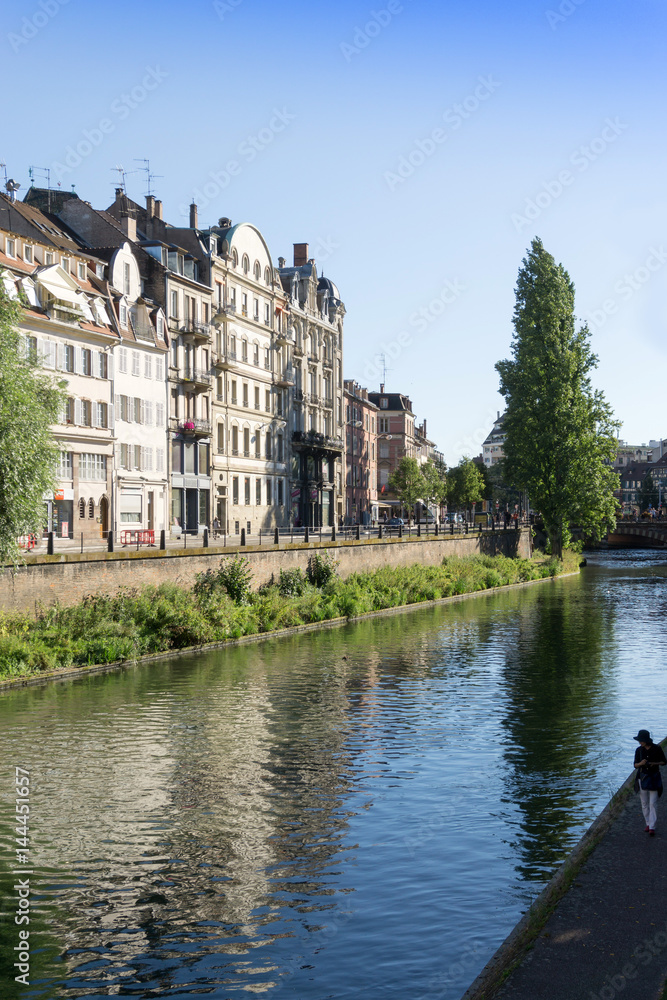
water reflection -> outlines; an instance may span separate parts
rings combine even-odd
[[[527,894],[538,890],[629,769],[626,730],[637,729],[637,689],[658,667],[657,648],[665,630],[665,565],[624,555],[589,568],[584,577],[332,630],[153,665],[83,682],[11,693],[0,701],[0,829],[6,857],[12,842],[10,770],[16,761],[30,765],[34,784],[34,848],[51,957],[29,996],[235,996],[252,991],[305,1000],[356,996],[413,997],[460,994],[518,916]],[[643,724],[656,728],[665,701],[661,687]]]

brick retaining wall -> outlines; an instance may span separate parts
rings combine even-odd
[[[248,558],[253,575],[253,586],[258,587],[278,577],[280,571],[300,567],[304,572],[313,553],[331,552],[339,562],[338,570],[343,579],[355,572],[371,571],[387,565],[396,567],[420,563],[430,565],[439,564],[445,555],[501,554],[524,557],[530,556],[530,530],[513,531],[465,536],[447,536],[319,543],[252,546],[238,550],[204,549],[103,552],[57,554],[52,556],[28,555],[25,564],[12,576],[7,570],[0,580],[0,609],[32,611],[37,603],[49,605],[57,601],[65,605],[76,603],[89,593],[112,594],[123,588],[171,582],[190,588],[199,572],[219,566],[221,558],[228,558],[238,551]]]

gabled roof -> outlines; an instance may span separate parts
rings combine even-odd
[[[0,193],[0,228],[11,233],[76,254],[80,252],[79,244],[70,237],[55,220],[32,205],[17,201],[12,202],[6,195]]]
[[[405,411],[413,414],[411,400],[402,394],[398,393],[382,392],[369,392],[368,396],[370,400],[384,411],[388,410],[399,411]],[[381,407],[379,402],[381,398],[386,398],[388,401],[388,407]]]

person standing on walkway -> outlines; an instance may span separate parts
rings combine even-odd
[[[640,795],[642,810],[646,824],[645,831],[654,837],[657,819],[657,802],[663,790],[660,766],[667,764],[667,760],[661,746],[653,743],[648,730],[640,730],[634,739],[641,745],[635,750],[634,766],[637,771],[635,782],[635,789]]]

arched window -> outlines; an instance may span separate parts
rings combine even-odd
[[[253,270],[254,276],[256,281],[260,281],[261,275],[261,269],[260,264],[257,259],[254,263]]]
[[[82,497],[79,502],[79,518],[85,518],[86,510],[86,505],[85,501]]]
[[[244,254],[242,260],[242,267],[244,274],[248,274],[249,270],[249,259],[247,255],[248,254]]]
[[[266,285],[270,287],[271,281],[270,271],[268,267],[267,266],[264,271],[264,280]]]
[[[88,516],[91,520],[95,515],[95,504],[93,498],[90,498],[88,504]]]
[[[238,266],[238,254],[236,249],[235,248],[232,250],[231,259],[232,267],[235,268]]]

